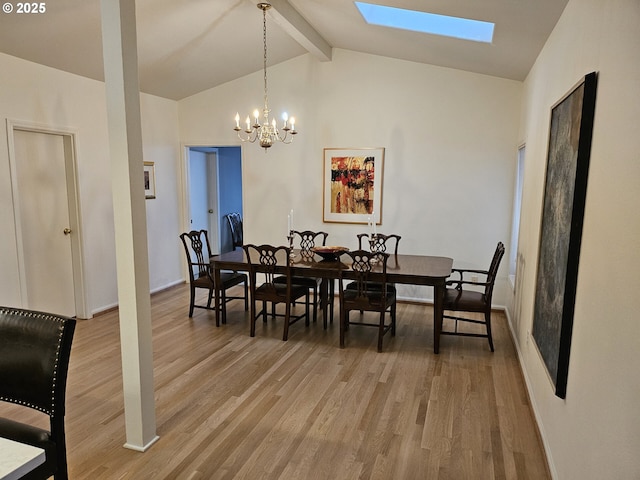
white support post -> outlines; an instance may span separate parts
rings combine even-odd
[[[118,293],[126,434],[125,447],[143,452],[157,440],[154,393],[148,257],[145,196],[144,189],[141,122],[138,77],[135,2],[131,0],[101,0],[103,47],[111,164],[116,247]]]

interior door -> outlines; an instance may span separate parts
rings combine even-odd
[[[18,216],[22,246],[23,274],[26,287],[26,296],[23,300],[27,308],[72,316],[76,315],[71,244],[70,220],[65,164],[65,148],[63,135],[22,130],[14,130],[15,167],[18,192]]]
[[[200,152],[191,152],[189,165],[190,179],[190,188],[189,192],[190,200],[190,228],[193,230],[209,230],[208,193],[207,159],[205,154]]]
[[[217,190],[217,153],[210,148],[200,147],[191,147],[189,151],[189,201],[190,229],[195,230],[207,229],[213,255],[220,252],[219,241],[219,232]]]

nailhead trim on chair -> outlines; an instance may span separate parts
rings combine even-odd
[[[27,402],[16,401],[13,399],[0,396],[0,400],[6,401],[31,408],[42,412],[50,416],[54,416],[55,412],[55,389],[57,381],[58,366],[62,336],[64,331],[61,327],[58,336],[58,342],[56,352],[53,381],[51,388],[51,408],[47,410],[41,407],[33,405]],[[25,317],[40,318],[51,320],[62,324],[63,322],[59,317],[52,315],[35,312],[31,312],[23,310],[0,308],[0,313],[6,313],[12,315],[20,315]]]

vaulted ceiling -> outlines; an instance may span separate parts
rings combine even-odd
[[[273,7],[267,14],[268,44],[268,64],[272,65],[309,52],[322,61],[330,61],[333,47],[452,68],[516,80],[524,79],[569,0],[402,0],[368,1],[402,8],[486,21],[495,23],[494,43],[486,44],[366,24],[352,0],[272,0]],[[262,13],[254,0],[136,0],[140,90],[144,92],[171,99],[178,100],[262,69],[263,54],[262,37]],[[11,55],[97,80],[103,80],[100,0],[48,0],[45,13],[36,14],[0,13],[0,51]]]

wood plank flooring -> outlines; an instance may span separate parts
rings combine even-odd
[[[385,336],[383,353],[376,352],[377,329],[353,326],[348,333],[346,349],[340,349],[338,321],[324,331],[320,321],[307,327],[301,321],[291,327],[288,342],[282,342],[282,319],[258,322],[256,338],[249,338],[249,316],[238,301],[228,304],[228,324],[216,329],[213,312],[196,309],[193,319],[188,318],[188,288],[182,285],[152,296],[153,341],[158,442],[143,454],[123,448],[125,437],[118,315],[115,310],[78,323],[71,357],[66,417],[70,479],[284,479],[288,480],[419,479],[550,479],[504,314],[494,313],[494,339],[496,350],[492,355],[485,339],[443,336],[439,356],[432,353],[432,306],[399,303],[397,337]],[[0,414],[47,423],[45,418],[17,407],[0,405]]]

